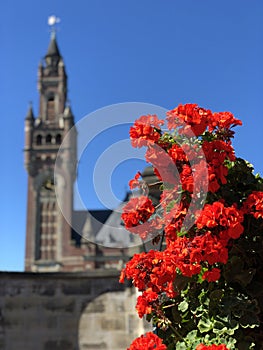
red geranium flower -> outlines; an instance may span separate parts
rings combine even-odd
[[[229,207],[225,207],[223,203],[218,201],[211,204],[206,204],[203,209],[196,223],[198,229],[201,229],[205,227],[209,229],[215,228],[215,227],[219,230],[221,238],[226,241],[226,245],[230,238],[237,239],[242,234],[244,229],[241,223],[243,222],[243,217],[242,212],[237,210],[234,206]]]
[[[224,163],[226,159],[227,160],[234,161],[235,159],[235,155],[234,150],[230,144],[225,142],[221,140],[214,140],[210,142],[205,141],[202,146],[206,159],[208,167],[209,181],[209,191],[213,192],[213,193],[217,191],[220,187],[220,183],[225,185],[227,181],[226,179],[227,173],[228,175],[228,170]]]
[[[145,157],[146,161],[152,164],[154,168],[154,170],[157,176],[161,181],[169,183],[175,185],[179,183],[180,183],[177,168],[172,158],[158,145],[154,144],[155,145],[149,145],[146,152]]]
[[[124,222],[126,228],[129,229],[130,227],[134,227],[138,225],[147,221],[154,212],[155,210],[151,200],[147,197],[145,196],[141,196],[139,197],[131,198],[128,203],[124,206],[123,211],[121,217]]]
[[[144,291],[142,295],[137,298],[137,300],[136,309],[140,318],[142,318],[144,315],[149,314],[152,312],[154,303],[158,298],[158,294],[151,289],[153,288],[149,288],[145,291]]]
[[[179,145],[175,144],[173,144],[171,148],[168,151],[169,156],[172,158],[175,163],[178,162],[187,162],[188,160],[188,159],[183,149]]]
[[[123,283],[125,278],[132,280],[135,287],[137,287],[140,291],[144,291],[151,287],[152,292],[159,293],[165,292],[169,297],[174,297],[176,294],[173,287],[173,282],[176,276],[176,267],[175,263],[174,258],[169,252],[165,251],[160,252],[158,251],[151,250],[147,253],[135,254],[131,260],[127,262],[126,266],[122,271],[120,279],[120,282]]]
[[[212,115],[211,110],[206,110],[200,107],[196,104],[189,104],[181,105],[181,103],[178,107],[168,112],[167,113],[168,129],[175,129],[181,126],[181,132],[186,135],[191,137],[195,135],[198,136],[202,134],[206,129],[208,122]]]
[[[253,215],[256,219],[263,218],[263,192],[259,191],[253,191],[247,198],[243,204],[242,209],[243,213]]]
[[[130,346],[127,350],[165,350],[167,349],[166,345],[163,344],[161,339],[156,335],[151,332],[149,332],[144,335],[142,335],[138,338],[137,338],[132,342]]]
[[[234,117],[234,115],[230,112],[219,112],[217,113],[213,113],[211,120],[210,118],[209,127],[209,131],[213,131],[215,128],[226,129],[230,129],[230,128],[238,125],[242,125],[242,121]]]
[[[214,268],[210,271],[207,271],[203,274],[202,279],[207,280],[209,282],[213,282],[219,280],[220,276],[220,271],[221,273],[220,269],[216,268]]]
[[[131,143],[133,147],[140,147],[149,145],[158,141],[161,135],[160,130],[160,126],[164,124],[164,120],[159,120],[156,115],[145,115],[147,116],[142,116],[138,119],[136,120],[134,124],[130,129],[130,133]]]

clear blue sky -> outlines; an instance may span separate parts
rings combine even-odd
[[[263,97],[263,0],[223,0],[219,1],[203,0],[132,0],[113,0],[65,1],[59,0],[31,1],[10,0],[0,3],[0,34],[1,44],[0,71],[1,131],[1,174],[0,270],[23,270],[25,231],[27,175],[23,166],[24,122],[29,100],[33,102],[35,114],[38,110],[37,65],[46,52],[50,36],[47,21],[48,16],[54,14],[61,18],[57,37],[60,50],[64,58],[69,79],[69,96],[76,121],[101,107],[112,104],[135,101],[154,104],[170,109],[180,103],[192,102],[216,111],[229,110],[242,120],[244,125],[236,130],[235,146],[237,155],[249,160],[255,167],[256,172],[263,173],[262,151],[263,127],[262,105]],[[129,167],[119,167],[113,177],[113,189],[120,199],[125,190],[127,179],[133,176],[129,169],[137,166],[136,162]],[[102,207],[90,189],[85,205],[90,208]],[[94,161],[91,155],[87,169]],[[126,130],[117,131],[127,137]]]

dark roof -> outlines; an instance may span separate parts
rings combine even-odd
[[[78,232],[80,234],[82,234],[85,229],[84,226],[86,226],[88,221],[90,225],[90,229],[94,232],[92,232],[96,237],[96,235],[99,231],[101,227],[106,221],[112,212],[111,210],[91,210],[87,211],[83,210],[75,210],[73,213],[73,226],[74,230]]]
[[[80,245],[82,238],[90,242],[104,245],[106,247],[110,247],[123,248],[141,244],[141,241],[138,242],[138,239],[128,231],[127,231],[122,223],[121,216],[122,207],[126,204],[122,202],[116,210],[100,210],[78,211],[73,211],[73,226],[72,239],[76,241],[76,245]]]
[[[33,110],[32,105],[31,103],[30,103],[28,111],[26,117],[27,120],[33,120],[34,118]]]
[[[158,179],[154,171],[153,166],[147,166],[142,173],[142,177],[145,182],[149,184],[153,183],[157,181],[158,181]]]
[[[104,210],[91,210],[89,211],[93,217],[99,221],[99,222],[104,223],[105,223],[109,216],[111,215],[112,211],[113,210],[106,209]]]
[[[54,56],[61,57],[58,47],[55,35],[56,34],[52,33],[51,38],[48,49],[46,56],[46,57],[49,56]]]

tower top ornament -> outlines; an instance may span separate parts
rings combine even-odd
[[[60,18],[54,15],[52,15],[48,17],[48,25],[49,25],[51,29],[51,33],[55,34],[56,32],[56,24],[60,23],[61,19],[60,21]]]

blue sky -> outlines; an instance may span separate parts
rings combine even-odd
[[[235,147],[237,155],[250,161],[255,167],[256,172],[263,173],[262,150],[263,117],[262,113],[263,75],[263,2],[259,0],[223,0],[219,1],[203,0],[157,0],[114,0],[64,1],[60,0],[30,1],[9,0],[0,4],[0,37],[1,41],[0,74],[2,136],[0,140],[2,164],[1,171],[0,270],[23,270],[25,231],[27,176],[23,166],[24,122],[29,100],[33,101],[34,113],[38,113],[37,68],[40,60],[46,53],[50,36],[47,19],[52,13],[61,18],[57,35],[59,47],[65,62],[68,75],[69,98],[77,121],[97,109],[113,104],[128,102],[148,103],[171,109],[179,103],[192,102],[216,111],[229,110],[242,120],[244,125],[236,129]],[[95,156],[91,154],[83,157],[83,166],[88,173],[83,172],[83,194],[87,208],[97,208],[102,207],[89,184],[93,180],[88,170],[94,166]],[[124,195],[127,181],[133,176],[133,170],[143,163],[134,161],[129,165],[121,164],[114,173],[112,179],[113,190],[119,199]],[[113,135],[119,134],[118,139],[127,138],[127,128],[121,128],[104,137],[108,139]]]

